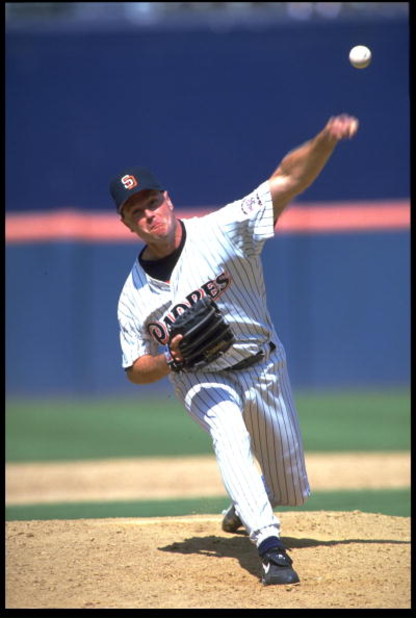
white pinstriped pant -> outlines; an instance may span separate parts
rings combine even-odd
[[[211,436],[216,457],[224,485],[251,539],[258,546],[266,537],[274,535],[280,536],[280,522],[273,512],[275,506],[299,506],[311,495],[305,465],[302,438],[286,365],[285,351],[280,343],[278,348],[263,361],[247,369],[235,371],[183,373],[172,376],[176,394],[191,415]],[[254,462],[253,454],[259,463],[262,475]]]

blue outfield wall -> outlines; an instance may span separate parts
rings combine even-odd
[[[295,388],[384,387],[408,385],[410,378],[409,232],[404,231],[351,234],[278,235],[265,246],[263,257],[269,308],[287,353],[291,378]],[[138,387],[143,395],[155,386],[136,387],[128,383],[121,366],[116,309],[119,292],[137,252],[135,245],[67,243],[12,245],[7,248],[6,273],[7,320],[6,341],[6,380],[8,395],[59,394],[102,395],[117,392],[133,395]]]
[[[301,204],[408,199],[410,192],[409,36],[407,19],[369,18],[362,20],[256,24],[173,28],[149,24],[145,29],[113,23],[83,29],[70,24],[47,28],[6,28],[6,214],[72,209],[114,212],[107,190],[109,179],[126,165],[139,164],[150,166],[169,190],[177,210],[216,207],[243,196],[269,176],[285,153],[315,134],[332,114],[347,112],[358,116],[361,128],[355,139],[340,145],[320,178],[296,201]],[[317,234],[279,234],[264,247],[264,262],[270,311],[287,350],[290,373],[295,388],[317,388],[347,386],[390,386],[408,384],[410,377],[410,301],[409,230]],[[8,395],[135,394],[121,369],[116,316],[117,299],[138,249],[133,243],[47,242],[6,245],[6,386]],[[373,49],[373,62],[367,70],[357,72],[347,61],[349,48],[363,42]],[[141,387],[144,394],[155,386]]]
[[[316,183],[302,197],[302,201],[330,201],[407,198],[409,194],[409,36],[407,19],[373,19],[361,20],[275,23],[229,27],[200,26],[197,30],[151,26],[142,29],[110,24],[90,30],[63,26],[29,31],[22,29],[6,30],[6,206],[13,211],[66,208],[109,209],[108,180],[126,166],[136,164],[150,166],[169,189],[178,207],[216,206],[236,199],[250,191],[273,171],[284,154],[316,133],[331,115],[346,111],[359,117],[362,127],[355,141],[340,148]],[[362,41],[373,49],[373,62],[366,70],[355,70],[348,62],[349,48]]]

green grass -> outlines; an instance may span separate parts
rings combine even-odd
[[[121,457],[178,456],[212,453],[210,438],[189,416],[173,396],[165,394],[159,398],[151,397],[133,399],[77,400],[7,400],[6,405],[6,460],[10,462],[66,460]],[[382,391],[339,391],[331,393],[297,393],[296,398],[304,439],[306,451],[375,451],[410,450],[410,396],[408,388]]]
[[[387,389],[378,391],[352,390],[341,392],[327,392],[320,394],[299,394],[296,398],[305,444],[305,451],[389,451],[410,449],[410,391],[406,389]]]
[[[163,399],[151,398],[121,401],[117,399],[69,401],[56,400],[36,401],[10,401],[6,407],[6,457],[9,462],[90,459],[120,457],[178,456],[211,453],[210,439],[187,414],[177,401],[167,396]]]
[[[6,507],[6,520],[37,520],[124,517],[156,517],[198,514],[219,514],[230,504],[226,497],[216,498],[115,502],[91,502],[56,504],[47,504],[12,506]],[[358,511],[396,516],[410,517],[410,489],[390,489],[388,490],[360,490],[329,492],[317,492],[312,495],[305,505],[301,507],[289,507],[275,508],[276,512],[299,511]]]

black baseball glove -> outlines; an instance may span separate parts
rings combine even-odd
[[[179,363],[169,356],[169,348],[167,355],[168,363],[173,371],[191,371],[204,366],[219,358],[232,344],[234,340],[234,336],[229,325],[225,321],[215,302],[209,297],[204,297],[183,312],[170,327],[170,341],[178,334],[184,335],[179,344],[179,349],[183,360]]]

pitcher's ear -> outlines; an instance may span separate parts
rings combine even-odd
[[[131,226],[126,220],[123,215],[123,213],[120,213],[120,220],[123,224],[124,225],[133,233],[134,233],[134,231]]]

